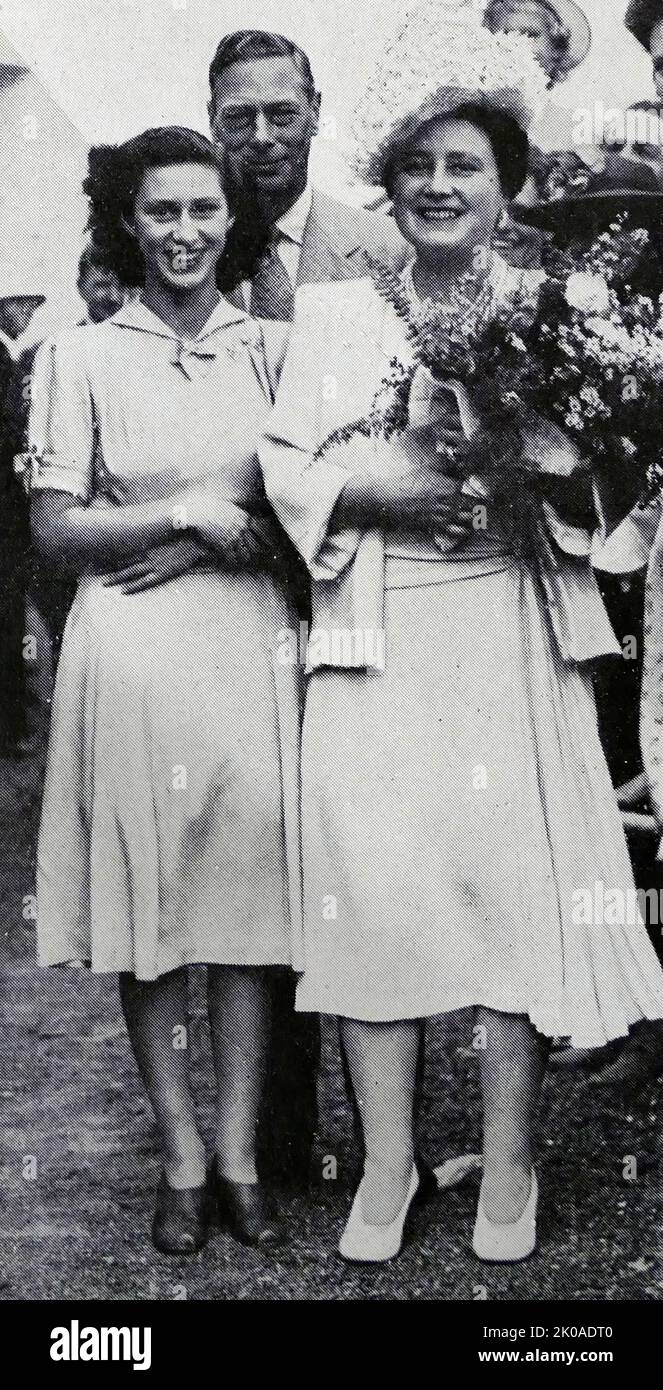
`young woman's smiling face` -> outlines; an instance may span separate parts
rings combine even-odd
[[[136,198],[132,228],[145,261],[147,278],[156,279],[170,290],[190,291],[203,285],[216,275],[216,267],[225,245],[230,219],[221,173],[210,164],[185,163],[148,169]]]
[[[471,259],[476,248],[490,243],[504,204],[499,173],[490,140],[483,130],[468,121],[451,118],[433,120],[421,129],[396,156],[392,188],[395,220],[404,238],[412,244],[420,257],[428,260]]]

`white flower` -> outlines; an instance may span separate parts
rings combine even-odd
[[[605,344],[617,349],[629,358],[633,356],[633,342],[627,329],[622,325],[613,321],[602,318],[593,317],[585,322],[588,329]]]
[[[610,306],[610,294],[607,282],[601,275],[584,272],[574,272],[568,279],[565,292],[567,303],[573,308],[583,313],[601,316],[609,312]]]
[[[599,409],[602,405],[601,397],[595,387],[589,386],[582,386],[580,393],[580,398],[589,407],[595,409]]]

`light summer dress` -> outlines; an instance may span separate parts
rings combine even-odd
[[[82,579],[66,627],[56,684],[38,853],[38,938],[41,963],[51,965],[79,958],[101,972],[129,971],[148,981],[186,963],[291,964],[293,927],[299,936],[299,698],[296,670],[279,664],[275,656],[277,633],[297,623],[285,593],[267,572],[225,572],[211,564],[141,595],[126,596],[91,573]],[[220,484],[219,461],[227,431],[240,420],[258,434],[271,406],[282,326],[257,324],[222,300],[196,341],[184,343],[140,302],[128,305],[106,324],[75,329],[44,345],[35,366],[30,423],[35,488],[69,492],[85,504],[101,493],[121,504],[172,496],[194,481],[212,476]],[[239,477],[230,467],[228,482],[248,498],[262,486],[256,462]]]
[[[638,1019],[663,1017],[663,974],[634,904],[633,879],[622,826],[599,738],[588,661],[619,650],[589,566],[591,539],[547,509],[544,555],[537,567],[518,559],[496,526],[447,554],[420,536],[332,529],[329,521],[346,480],[371,468],[368,441],[356,438],[318,460],[316,450],[337,428],[366,416],[392,360],[412,361],[402,322],[368,278],[351,284],[302,290],[277,400],[260,452],[266,488],[273,506],[311,570],[313,614],[303,735],[302,788],[305,972],[298,988],[297,1007],[371,1021],[424,1017],[475,1005],[527,1016],[544,1035],[568,1035],[576,1045],[597,1046],[625,1032]],[[494,288],[515,274],[495,257]]]

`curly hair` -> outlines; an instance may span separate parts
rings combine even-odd
[[[479,103],[462,102],[457,107],[438,119],[465,121],[483,131],[489,141],[492,148],[503,194],[509,202],[522,191],[528,177],[530,148],[528,137],[513,117],[500,111],[488,110]],[[403,147],[402,143],[393,153],[386,166],[382,181],[387,193],[392,197],[399,156]],[[420,125],[414,127],[410,133],[410,139],[424,127]],[[434,124],[434,116],[426,125]]]
[[[88,174],[83,183],[83,190],[89,200],[90,212],[88,225],[91,245],[94,251],[125,286],[135,288],[143,285],[145,268],[142,254],[134,237],[125,229],[124,220],[132,222],[136,199],[147,171],[172,165],[192,163],[207,165],[217,170],[223,187],[224,171],[222,152],[202,134],[183,127],[162,127],[148,130],[118,146],[96,146],[89,151]]]

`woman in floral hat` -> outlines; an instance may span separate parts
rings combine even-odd
[[[396,288],[378,272],[352,285],[312,287],[302,294],[277,401],[261,452],[267,494],[311,571],[313,614],[302,757],[305,972],[298,988],[298,1008],[339,1015],[364,1128],[366,1167],[339,1248],[345,1259],[378,1262],[395,1257],[420,1179],[413,1159],[412,1096],[421,1019],[475,1005],[484,1107],[484,1170],[473,1247],[483,1260],[525,1259],[535,1248],[537,1184],[532,1164],[532,1123],[550,1039],[561,1034],[597,1047],[644,1017],[663,1017],[663,975],[641,923],[600,927],[575,920],[575,894],[601,883],[634,889],[622,825],[598,738],[588,662],[618,649],[589,566],[590,536],[541,503],[545,562],[518,548],[500,505],[474,508],[453,467],[473,429],[471,400],[412,367],[412,340],[402,316],[407,305],[411,325],[435,307],[463,337],[460,312],[488,319],[519,278],[490,248],[497,223],[527,174],[527,125],[545,82],[526,41],[468,23],[443,29],[431,4],[387,53],[357,118],[358,169],[392,196],[398,228],[414,249],[414,261]],[[406,423],[393,432],[370,428],[390,365],[410,381]],[[559,474],[573,476],[579,459],[559,432],[542,430],[528,447]],[[495,446],[488,430],[471,442],[488,463]]]

